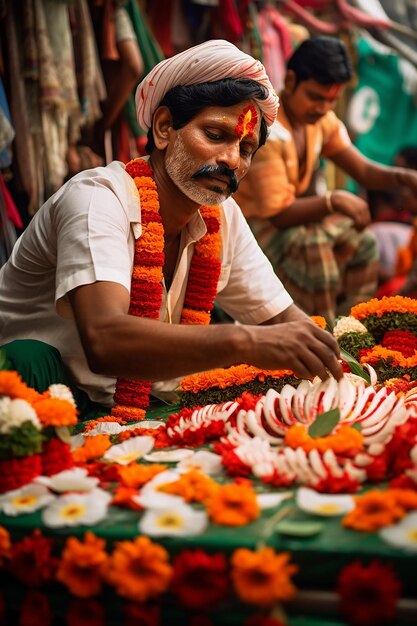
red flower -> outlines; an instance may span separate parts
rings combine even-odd
[[[358,481],[350,477],[348,473],[344,472],[342,476],[338,477],[330,475],[326,478],[321,479],[319,482],[314,485],[314,489],[319,492],[324,493],[330,493],[334,494],[341,493],[355,493],[358,489],[359,485]]]
[[[371,562],[368,566],[362,565],[359,561],[355,562],[345,567],[340,573],[338,590],[340,597],[341,611],[353,626],[379,626],[392,620],[395,616],[397,603],[401,592],[401,585],[390,566],[376,561]]]
[[[33,587],[38,587],[53,578],[57,563],[57,559],[51,556],[52,546],[52,540],[42,536],[40,529],[34,529],[32,536],[27,537],[13,545],[10,564],[10,568],[15,577],[26,585]]]
[[[228,589],[227,566],[225,555],[221,553],[210,555],[200,549],[184,551],[174,559],[173,564],[174,573],[171,588],[174,593],[178,596],[181,603],[186,609],[199,609],[211,607],[220,602],[226,597]]]
[[[36,477],[42,473],[41,468],[41,458],[39,454],[36,454],[25,457],[8,460],[0,460],[0,494],[9,491],[17,489],[31,482]]]
[[[161,626],[161,619],[160,610],[157,605],[151,605],[143,604],[129,603],[123,606],[123,610],[125,617],[124,626]]]
[[[91,600],[73,600],[68,609],[66,620],[68,626],[105,626],[105,612],[103,607],[99,602]]]
[[[42,464],[42,475],[50,476],[60,472],[74,467],[74,460],[72,456],[71,449],[69,444],[56,437],[46,441],[43,445],[41,458]]]
[[[26,594],[20,611],[19,622],[19,626],[48,626],[52,623],[53,617],[48,598],[44,593],[30,590]]]

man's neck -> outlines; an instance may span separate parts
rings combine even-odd
[[[305,125],[298,122],[297,121],[293,116],[291,110],[291,108],[286,100],[285,94],[281,94],[280,101],[280,105],[283,109],[290,125],[296,131],[300,131],[303,127],[304,129]]]

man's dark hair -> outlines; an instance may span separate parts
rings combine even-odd
[[[323,85],[348,82],[352,76],[352,64],[347,50],[343,42],[339,39],[333,37],[323,36],[316,36],[302,42],[289,59],[287,63],[287,70],[293,70],[297,78],[296,85],[301,82],[309,79],[313,79]]]
[[[189,85],[180,85],[173,88],[166,93],[159,106],[168,106],[173,119],[173,126],[175,130],[182,128],[189,122],[203,109],[210,106],[219,106],[223,107],[232,106],[245,100],[256,99],[265,100],[268,96],[268,91],[262,84],[250,79],[224,79],[216,81]],[[267,124],[262,116],[260,130],[259,148],[265,143],[267,135]],[[155,146],[151,127],[148,132],[147,138],[146,151],[151,154]]]

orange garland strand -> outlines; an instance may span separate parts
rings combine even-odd
[[[126,164],[126,172],[133,178],[139,194],[142,218],[142,236],[136,241],[131,286],[131,297],[129,314],[158,320],[162,303],[162,284],[164,260],[164,230],[159,210],[159,198],[151,167],[142,159],[135,159]],[[220,206],[201,206],[200,212],[208,231],[196,244],[189,271],[188,280],[180,323],[185,324],[208,325],[210,321],[221,268],[219,256],[221,246],[220,223]],[[115,405],[111,412],[112,416],[128,421],[138,421],[144,419],[149,401],[151,382],[142,382],[118,377],[114,397]]]

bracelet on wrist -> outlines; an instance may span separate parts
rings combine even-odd
[[[325,202],[326,210],[330,213],[332,213],[334,210],[332,202],[332,191],[326,191],[325,198]]]

